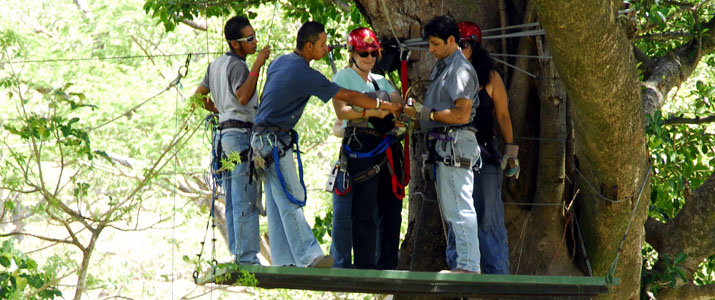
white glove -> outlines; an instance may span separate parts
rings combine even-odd
[[[507,167],[509,159],[513,159],[515,166],[506,171],[506,176],[509,177],[515,176],[516,180],[519,178],[520,168],[518,158],[518,153],[519,145],[507,144],[505,153],[502,158],[501,168],[503,171]]]

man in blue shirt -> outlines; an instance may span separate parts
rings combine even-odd
[[[248,19],[242,16],[237,16],[228,20],[223,31],[231,51],[213,61],[209,67],[195,94],[204,95],[211,93],[212,98],[203,97],[204,108],[218,114],[220,131],[214,139],[216,145],[221,145],[222,151],[221,155],[225,157],[234,152],[246,158],[250,145],[250,134],[258,104],[256,92],[258,73],[270,54],[270,50],[268,46],[260,50],[250,72],[245,60],[247,55],[256,53],[257,43],[255,32]],[[235,261],[241,263],[259,264],[257,254],[260,250],[257,203],[260,196],[257,183],[248,181],[249,163],[238,162],[234,170],[224,176],[223,183],[226,194],[226,225],[230,252],[235,256]]]
[[[444,221],[455,233],[457,257],[456,272],[480,272],[480,260],[479,243],[477,237],[477,219],[472,199],[473,185],[473,175],[472,168],[478,161],[480,153],[475,134],[475,129],[468,126],[473,120],[475,107],[479,104],[477,96],[478,84],[476,72],[461,52],[458,43],[460,34],[456,21],[449,16],[438,16],[429,21],[424,27],[423,36],[429,43],[429,50],[437,60],[430,76],[431,83],[428,87],[422,107],[418,112],[416,108],[405,108],[405,113],[419,119],[419,126],[427,132],[430,155],[433,159],[436,170],[436,188]]]
[[[386,110],[390,112],[395,112],[401,109],[401,105],[392,103],[387,99],[378,100],[355,91],[344,89],[331,82],[320,73],[309,66],[310,61],[321,59],[328,51],[326,33],[322,24],[310,21],[302,25],[297,34],[297,43],[295,52],[281,56],[273,61],[269,67],[261,103],[256,116],[254,130],[251,142],[253,149],[256,168],[263,169],[265,176],[266,209],[272,261],[273,265],[293,265],[301,267],[330,267],[334,264],[332,257],[323,253],[309,226],[305,220],[302,209],[306,199],[306,190],[297,176],[295,164],[292,157],[294,143],[297,147],[297,134],[293,129],[299,120],[310,96],[316,96],[324,102],[328,102],[332,98],[343,100],[351,104],[365,108]]]

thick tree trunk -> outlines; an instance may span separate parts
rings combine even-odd
[[[647,234],[646,239],[659,254],[659,260],[663,260],[666,254],[671,260],[682,252],[688,256],[680,266],[685,268],[687,276],[692,279],[693,274],[704,259],[713,254],[715,247],[715,240],[712,235],[715,230],[715,172],[687,199],[683,208],[674,219],[665,224],[650,218],[646,223]]]
[[[581,208],[580,217],[586,245],[596,276],[604,276],[609,273],[612,261],[616,257],[622,236],[627,233],[627,238],[621,251],[615,276],[621,278],[621,284],[611,289],[609,299],[637,299],[639,294],[641,255],[644,234],[643,225],[646,214],[648,192],[639,189],[647,178],[648,167],[645,134],[645,125],[638,79],[630,43],[616,18],[619,7],[617,2],[603,1],[574,1],[570,2],[537,0],[537,9],[558,70],[565,85],[574,108],[575,144],[579,163],[578,168],[583,175],[577,181],[581,189],[579,204]],[[632,227],[629,232],[625,232],[633,211]],[[624,200],[616,203],[606,200],[602,197]],[[646,199],[638,202],[639,197],[644,195]],[[599,192],[589,187],[601,187]]]

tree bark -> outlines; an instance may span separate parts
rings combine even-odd
[[[649,192],[638,190],[647,176],[648,167],[645,134],[645,123],[637,74],[631,44],[616,18],[618,8],[616,3],[608,1],[559,1],[537,0],[537,9],[559,73],[563,80],[574,108],[575,143],[580,172],[585,175],[578,180],[578,185],[582,187],[579,202],[581,209],[580,218],[587,250],[591,258],[596,277],[609,274],[611,263],[617,254],[622,235],[626,234],[627,238],[623,246],[615,276],[621,278],[621,284],[611,289],[608,298],[619,299],[637,299],[639,294],[641,257],[640,252],[644,234],[642,227],[645,218],[648,200],[638,202],[638,197]],[[625,232],[633,211],[633,225],[629,232]],[[587,186],[603,186],[608,192],[598,191]],[[605,201],[603,197],[625,200],[617,203]]]
[[[715,284],[710,284],[698,286],[691,284],[687,284],[674,288],[665,288],[657,293],[657,299],[662,300],[679,300],[683,299],[700,300],[712,300],[715,296]]]
[[[662,223],[654,219],[648,219],[646,223],[646,240],[659,253],[659,260],[663,261],[664,255],[668,255],[671,260],[681,252],[687,254],[687,258],[679,265],[685,268],[687,277],[692,280],[693,274],[704,259],[715,253],[715,240],[712,235],[715,230],[715,172],[708,179],[687,198],[684,206],[674,219],[666,223]]]

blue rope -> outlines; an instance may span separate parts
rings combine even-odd
[[[283,176],[279,166],[279,156],[278,145],[276,144],[273,146],[272,153],[273,158],[277,176],[281,184],[283,190],[287,197],[289,201],[301,207],[305,206],[307,201],[307,190],[304,182],[303,175],[303,170],[302,161],[300,155],[299,145],[299,140],[297,132],[294,129],[291,133],[295,135],[295,151],[297,155],[300,182],[304,192],[304,199],[306,200],[301,201],[295,198],[288,190],[286,186],[285,178]]]
[[[395,139],[395,137],[391,135],[387,135],[381,142],[381,143],[376,146],[376,148],[368,152],[357,152],[352,150],[347,143],[344,147],[347,152],[349,157],[355,159],[367,158],[374,157],[381,154],[385,152],[386,150],[392,143]]]

